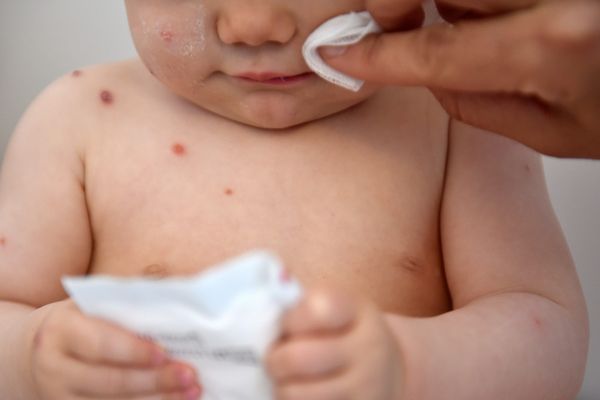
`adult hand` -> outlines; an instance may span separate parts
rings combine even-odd
[[[438,24],[415,30],[404,31],[406,18],[415,15],[423,0],[367,0],[368,8],[387,33],[370,37],[343,53],[323,51],[323,56],[331,66],[353,76],[378,83],[427,86],[452,117],[472,125],[502,134],[519,141],[545,154],[562,157],[600,158],[600,0],[438,0],[439,13],[450,23]]]

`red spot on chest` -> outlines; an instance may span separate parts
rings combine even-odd
[[[0,236],[0,248],[5,247],[6,245],[6,238],[2,236]]]
[[[229,188],[226,188],[224,192],[225,194],[225,195],[229,196],[233,196],[234,192],[233,189]]]
[[[173,32],[166,30],[164,30],[160,32],[160,35],[164,42],[171,43],[173,40],[174,36]]]
[[[76,78],[81,76],[82,75],[82,71],[78,70],[76,70],[71,73],[72,77],[75,77]]]
[[[172,151],[175,155],[180,156],[184,156],[186,153],[186,147],[179,143],[175,143],[172,147]]]
[[[42,328],[35,333],[33,344],[34,342],[34,347],[36,350],[41,348],[42,344],[43,334]]]
[[[114,98],[113,94],[109,91],[107,90],[103,90],[100,94],[100,98],[103,104],[109,105],[113,103],[114,102]]]

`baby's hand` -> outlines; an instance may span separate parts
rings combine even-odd
[[[109,323],[83,315],[70,300],[54,305],[37,331],[30,355],[32,377],[39,398],[46,400],[77,400],[101,398],[105,399],[166,400],[190,400],[199,398],[200,392],[193,368],[168,359],[164,352],[156,345]]]
[[[285,316],[283,324],[283,337],[270,352],[267,359],[267,366],[274,383],[277,400],[395,400],[399,398],[401,383],[401,359],[397,344],[380,311],[374,306],[331,291],[319,291],[306,296],[302,302]]]

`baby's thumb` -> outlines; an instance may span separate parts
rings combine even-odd
[[[343,294],[332,291],[320,290],[308,293],[302,301],[293,309],[286,314],[283,323],[283,335],[287,336],[334,333],[347,329],[356,319],[358,312],[358,307],[355,301]]]

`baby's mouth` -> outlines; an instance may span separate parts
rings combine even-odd
[[[272,85],[287,85],[304,81],[312,77],[314,77],[314,73],[310,72],[294,75],[287,75],[279,73],[267,72],[255,73],[257,72],[248,72],[236,76],[236,78],[249,82]]]

